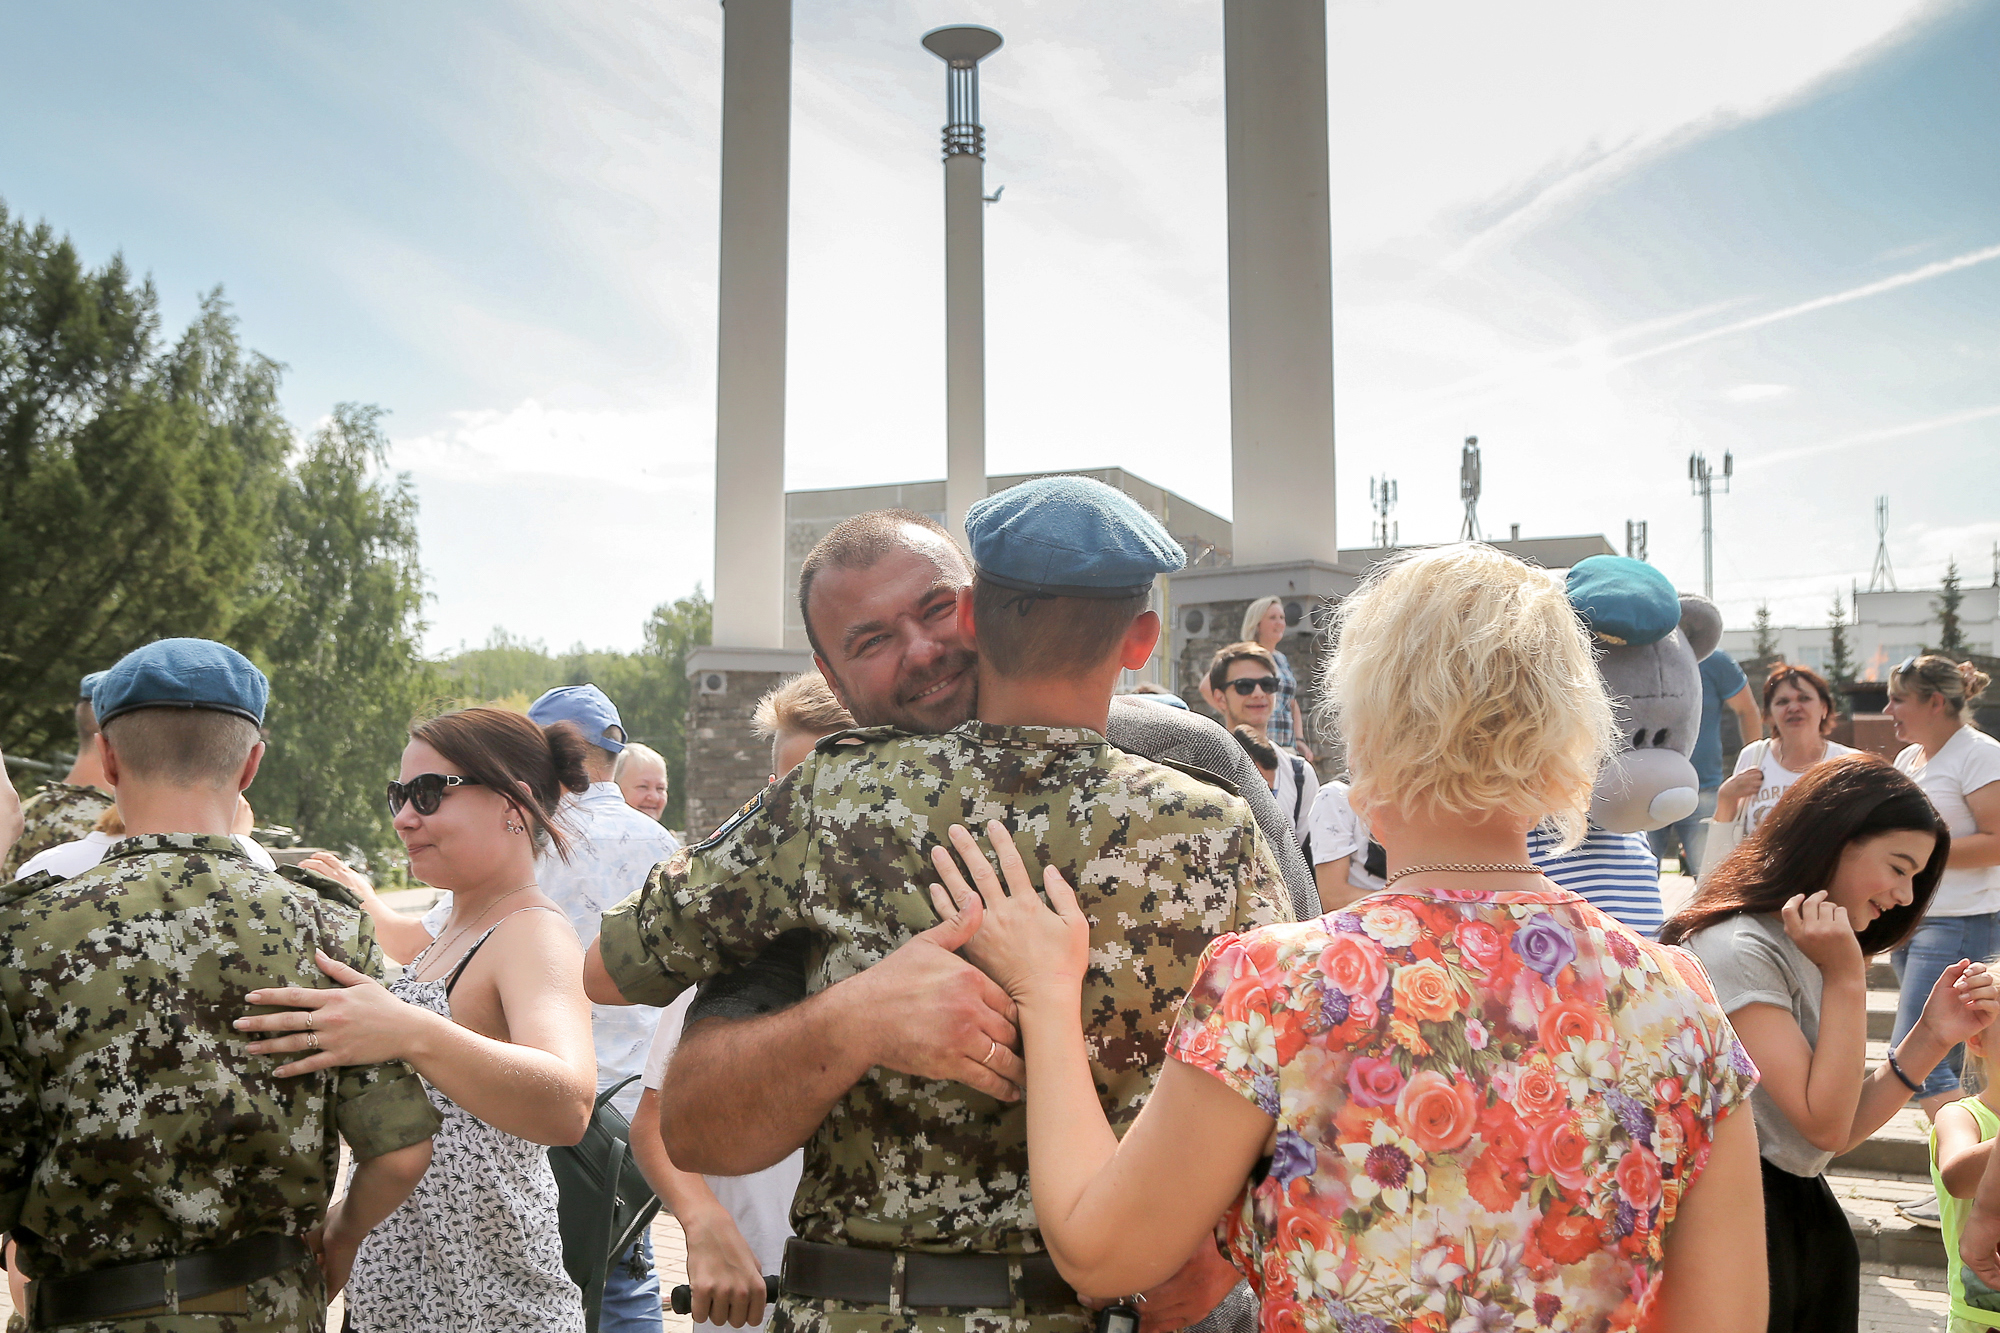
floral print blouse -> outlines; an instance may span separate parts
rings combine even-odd
[[[1682,1194],[1706,1162],[1716,1121],[1747,1098],[1758,1077],[1692,955],[1639,938],[1577,896],[1552,886],[1540,892],[1380,894],[1320,919],[1218,937],[1206,951],[1169,1043],[1170,1055],[1213,1075],[1277,1119],[1276,1149],[1268,1167],[1225,1215],[1218,1236],[1260,1295],[1265,1333],[1496,1333],[1500,1330],[1643,1330],[1653,1322],[1665,1240]]]

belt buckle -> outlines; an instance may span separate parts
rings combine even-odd
[[[166,1316],[175,1316],[180,1313],[178,1287],[177,1256],[169,1256],[162,1260],[162,1302]]]

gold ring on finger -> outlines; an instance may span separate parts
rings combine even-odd
[[[316,1011],[308,1009],[306,1013],[305,1020],[305,1026],[307,1030],[313,1030],[316,1026]]]
[[[986,1054],[980,1061],[981,1064],[990,1068],[990,1061],[993,1055],[997,1053],[997,1042],[989,1036],[989,1050]]]
[[[305,1041],[307,1049],[316,1050],[319,1048],[319,1044],[316,1032],[308,1030],[305,1035]]]

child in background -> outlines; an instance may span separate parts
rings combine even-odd
[[[1977,1308],[1968,1303],[1963,1266],[1957,1261],[1958,1247],[1968,1206],[1979,1185],[1996,1135],[2000,1135],[2000,1085],[1992,1078],[1989,1052],[2000,1051],[2000,1020],[1965,1039],[1967,1072],[1977,1068],[1982,1091],[1940,1107],[1930,1135],[1931,1178],[1939,1203],[1946,1252],[1950,1259],[1950,1333],[1970,1333],[2000,1327],[2000,1310]]]

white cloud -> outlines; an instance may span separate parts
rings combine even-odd
[[[1743,403],[1772,401],[1790,396],[1794,391],[1793,386],[1781,384],[1751,383],[1735,386],[1724,395],[1731,402]]]

